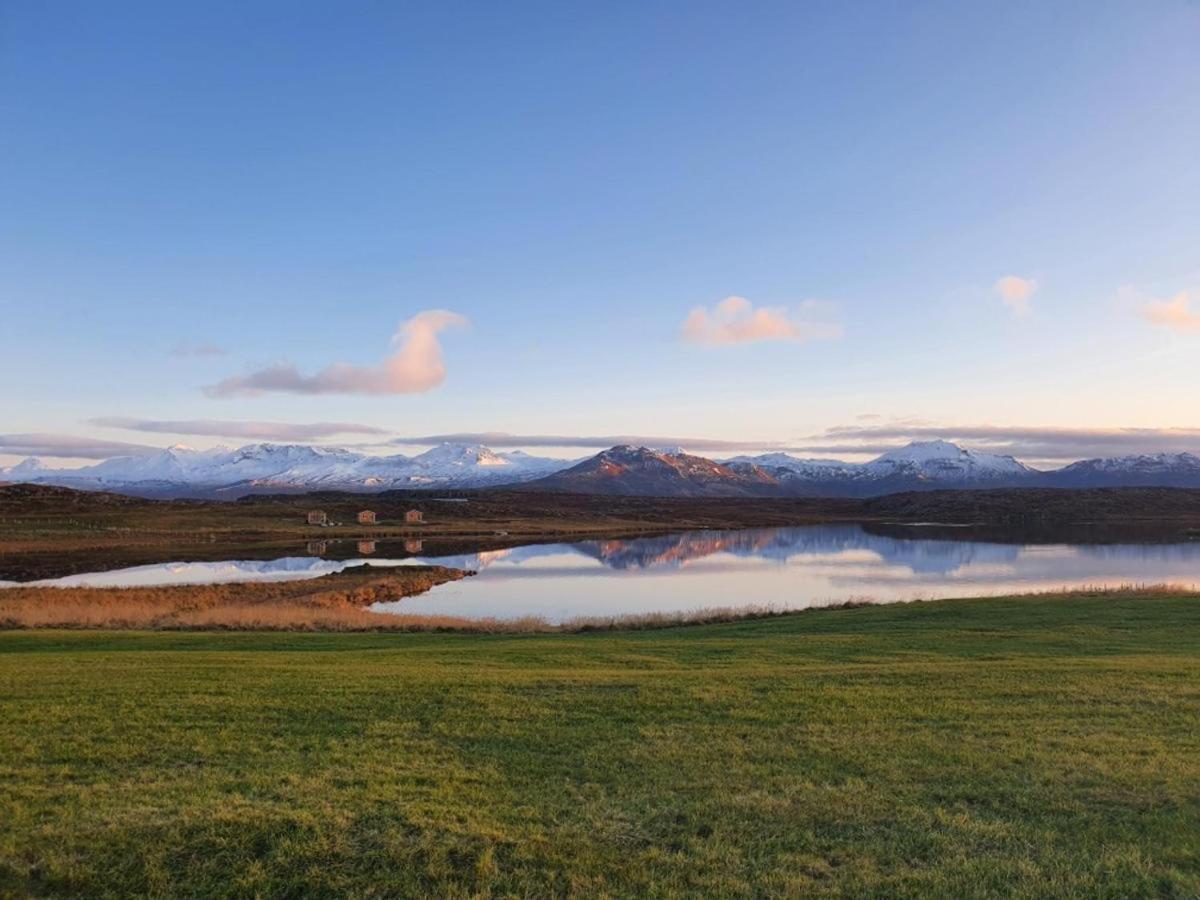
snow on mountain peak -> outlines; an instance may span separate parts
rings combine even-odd
[[[971,452],[951,442],[943,440],[924,441],[912,442],[903,447],[888,451],[877,458],[874,462],[894,461],[899,462],[921,462],[937,459],[959,459],[971,455]]]
[[[433,466],[451,465],[456,466],[510,466],[512,462],[489,448],[479,444],[450,443],[446,442],[439,445],[415,457],[414,460],[424,465]]]
[[[19,479],[33,477],[55,471],[45,465],[39,457],[29,457],[7,469],[0,469],[0,474],[9,479]]]
[[[749,455],[741,455],[725,460],[726,464],[752,464],[768,467],[782,468],[794,471],[805,471],[813,469],[855,469],[860,467],[856,464],[829,458],[802,458],[783,452],[771,452],[755,456]]]
[[[1010,456],[984,453],[967,449],[945,440],[912,442],[905,446],[885,453],[866,466],[879,472],[896,471],[919,471],[927,477],[939,477],[945,480],[952,480],[957,477],[967,480],[985,479],[1028,474],[1034,471]]]
[[[1061,471],[1089,470],[1111,472],[1144,472],[1200,469],[1200,457],[1188,452],[1171,453],[1139,454],[1109,458],[1084,460],[1070,464]]]

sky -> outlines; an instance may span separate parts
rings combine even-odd
[[[396,453],[459,435],[555,455],[577,455],[611,437],[679,445],[713,455],[756,448],[860,458],[909,439],[941,436],[1043,462],[1148,450],[1200,449],[1200,2],[792,3],[384,3],[89,3],[0,1],[0,466],[35,452],[63,466],[180,442],[196,447],[292,439]]]

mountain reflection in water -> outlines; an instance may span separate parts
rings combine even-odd
[[[61,586],[122,586],[276,580],[318,577],[356,564],[383,567],[428,563],[477,571],[477,577],[440,586],[427,594],[374,606],[381,611],[509,618],[534,615],[555,622],[574,617],[686,611],[709,607],[765,606],[795,609],[855,601],[885,602],[1136,583],[1200,584],[1200,543],[1009,543],[925,536],[921,528],[897,535],[874,533],[854,524],[782,528],[685,532],[662,536],[529,545],[467,554],[404,556],[404,546],[380,541],[370,555],[337,560],[316,556],[275,559],[161,563],[40,580],[34,583]]]
[[[477,570],[479,577],[442,586],[425,596],[375,606],[384,611],[506,617],[536,615],[554,622],[578,616],[684,611],[717,606],[764,606],[800,608],[856,601],[883,602],[1136,583],[1200,583],[1200,543],[1150,544],[1021,544],[874,534],[854,525],[783,528],[687,532],[664,536],[527,546],[467,555],[423,557],[421,561]]]

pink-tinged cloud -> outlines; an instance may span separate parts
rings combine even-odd
[[[711,310],[704,307],[696,307],[689,313],[682,326],[682,336],[686,341],[709,345],[723,345],[763,341],[799,341],[840,337],[842,331],[841,326],[835,323],[807,321],[799,318],[785,307],[756,307],[744,297],[730,296],[716,304]]]
[[[1015,316],[1023,317],[1031,313],[1031,301],[1038,288],[1037,280],[1010,275],[1001,278],[995,283],[994,290],[1004,304],[1008,306]]]
[[[1184,332],[1200,332],[1200,311],[1193,311],[1190,304],[1191,299],[1188,292],[1181,292],[1171,299],[1163,301],[1152,301],[1143,308],[1142,315],[1149,322]]]
[[[204,389],[210,397],[255,396],[270,392],[305,394],[348,394],[389,395],[425,392],[442,384],[446,374],[438,334],[445,329],[468,324],[466,317],[444,310],[432,310],[419,313],[401,325],[393,338],[396,351],[379,366],[358,366],[337,362],[310,376],[303,375],[292,364],[280,363],[247,375],[231,377]]]

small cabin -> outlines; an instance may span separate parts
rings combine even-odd
[[[376,540],[363,540],[357,542],[357,552],[362,555],[367,555],[375,553],[377,546]]]
[[[423,541],[416,539],[409,539],[404,542],[404,550],[409,553],[414,554],[419,553],[423,551]]]
[[[357,522],[360,524],[367,524],[372,525],[377,523],[377,517],[375,512],[370,510],[364,510],[357,513]]]
[[[307,512],[307,523],[310,525],[327,525],[327,516],[324,511],[316,510]]]
[[[405,512],[404,517],[405,524],[423,524],[424,522],[423,513],[419,510],[412,509]]]

